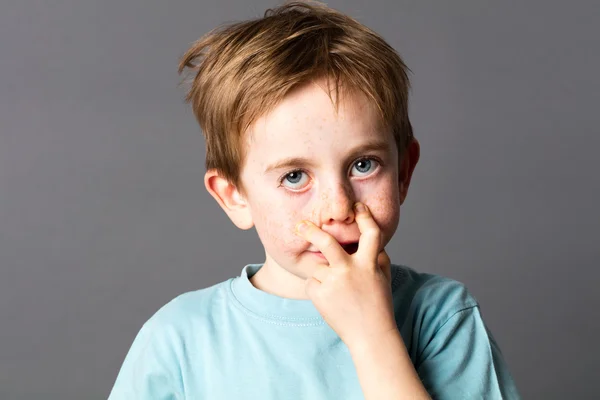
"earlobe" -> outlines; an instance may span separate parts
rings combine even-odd
[[[213,169],[206,172],[204,179],[205,186],[207,190],[238,228],[245,230],[252,228],[254,226],[250,208],[248,202],[241,194],[236,187],[220,175],[217,171]]]

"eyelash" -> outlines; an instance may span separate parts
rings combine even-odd
[[[379,157],[373,156],[365,156],[355,160],[352,164],[353,166],[356,162],[366,160],[372,160],[376,161],[379,165],[381,168],[383,165],[383,163]],[[289,171],[284,174],[278,179],[279,185],[280,188],[283,184],[284,179],[290,174],[291,174],[295,172],[301,172],[305,173],[307,172],[303,169],[299,168]],[[291,191],[291,195],[292,194],[296,193],[293,191]]]

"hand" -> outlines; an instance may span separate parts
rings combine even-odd
[[[317,247],[329,262],[329,266],[320,266],[311,277],[306,280],[306,293],[325,320],[329,325],[349,347],[356,344],[379,337],[397,329],[392,304],[390,259],[384,249],[378,251],[381,244],[381,230],[365,205],[364,210],[356,212],[356,220],[361,234],[357,252],[351,255],[347,253],[334,237],[308,221],[302,221],[307,224],[305,230],[296,233]]]

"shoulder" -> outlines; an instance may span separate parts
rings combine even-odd
[[[174,298],[155,312],[143,325],[137,334],[124,360],[109,399],[153,398],[183,398],[184,389],[182,377],[186,365],[182,363],[188,356],[189,343],[193,343],[195,327],[207,325],[209,311],[207,305],[219,303],[218,299],[223,295],[227,281],[206,288],[185,293]]]
[[[490,399],[521,399],[516,386],[497,343],[483,320],[478,302],[463,283],[453,279],[435,274],[423,273],[402,265],[392,265],[392,285],[394,306],[411,359],[428,392],[436,399],[481,398]]]
[[[419,316],[430,325],[439,326],[459,312],[479,306],[477,300],[464,283],[451,278],[435,274],[420,272],[407,266],[399,264],[392,264],[392,289],[395,308],[403,310],[405,315]]]
[[[221,303],[221,301],[226,294],[226,290],[229,280],[227,280],[208,287],[183,293],[174,298],[160,308],[147,320],[142,329],[149,330],[156,334],[162,333],[186,330],[191,326],[208,319],[215,306]]]
[[[456,309],[455,312],[462,308],[477,306],[478,302],[477,300],[464,283],[451,278],[435,274],[420,272],[410,267],[399,264],[392,264],[392,291],[397,294],[412,295],[412,302],[417,302],[424,305],[439,304],[440,302],[448,306],[449,310]]]
[[[228,281],[224,281],[210,287],[184,293],[174,298],[157,310],[142,326],[135,337],[127,356],[126,365],[145,365],[150,367],[154,365],[158,368],[163,368],[167,365],[177,365],[179,360],[184,354],[187,341],[209,324],[211,310],[207,306],[213,303],[217,303]]]

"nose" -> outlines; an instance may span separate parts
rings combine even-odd
[[[321,215],[323,224],[334,220],[341,222],[351,222],[354,217],[354,211],[353,206],[357,200],[354,191],[349,183],[338,183],[329,187],[321,196],[323,203],[320,209],[323,210]]]

